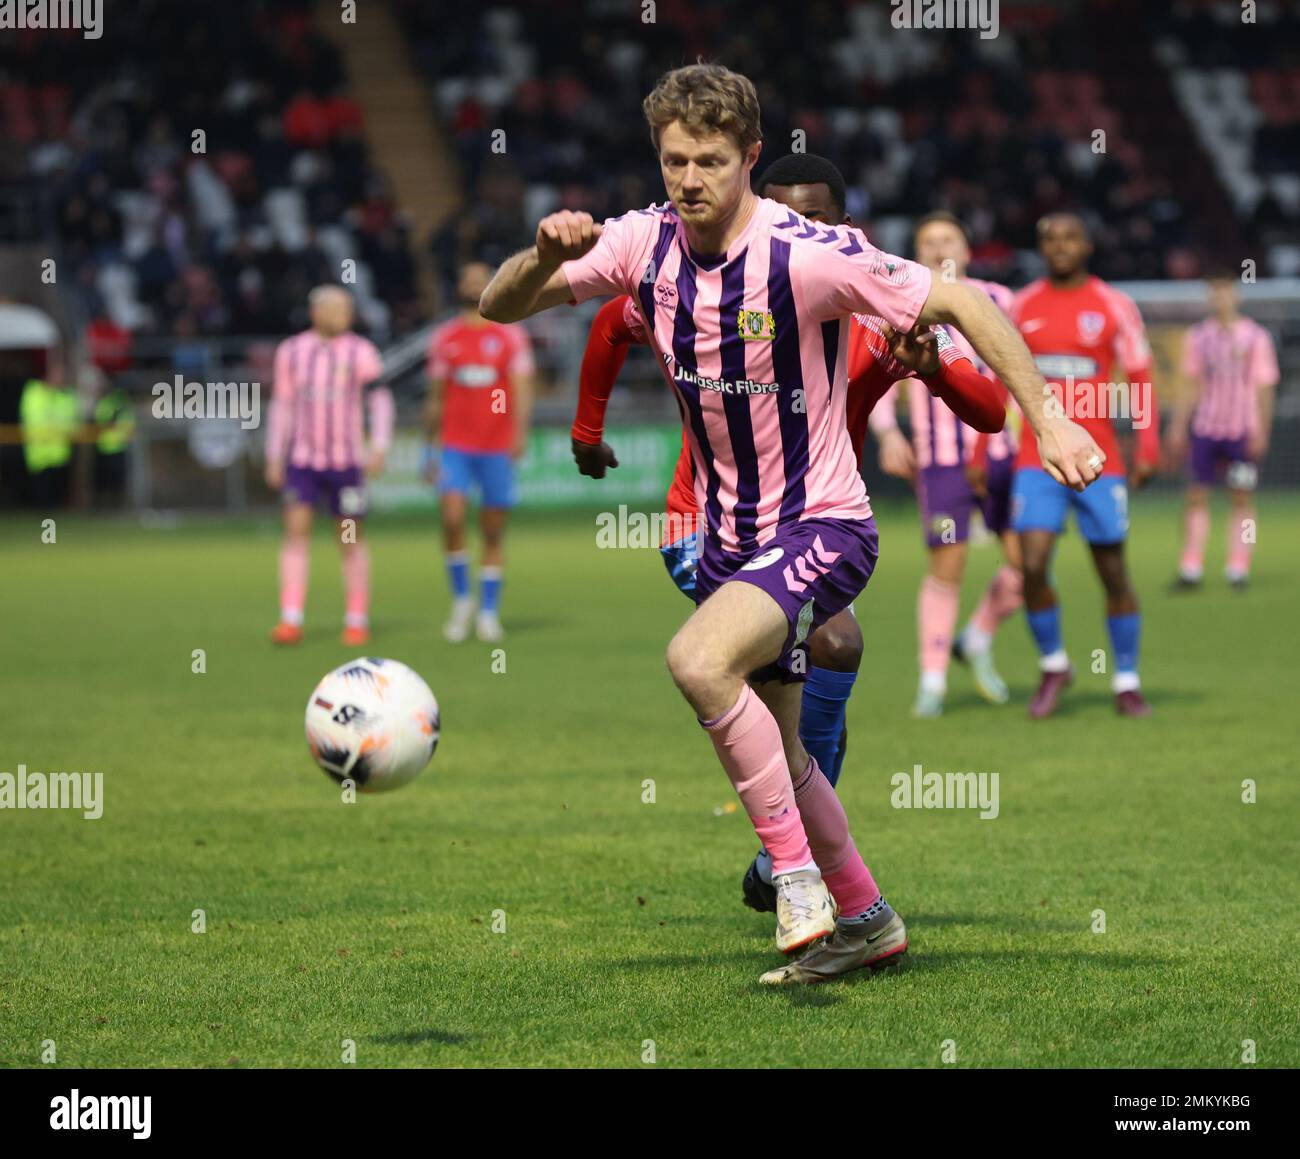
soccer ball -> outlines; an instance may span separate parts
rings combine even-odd
[[[439,742],[440,718],[437,700],[424,680],[408,666],[390,659],[359,658],[326,674],[312,693],[306,709],[305,733],[312,756],[325,773],[340,783],[350,779],[361,792],[385,792],[410,783],[428,764]]]

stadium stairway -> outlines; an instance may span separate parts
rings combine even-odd
[[[410,221],[421,304],[427,315],[435,310],[434,279],[427,256],[428,236],[456,209],[459,188],[456,165],[435,118],[428,85],[415,69],[398,23],[388,5],[358,6],[355,23],[343,24],[337,0],[320,0],[315,9],[316,30],[337,47],[343,56],[352,95],[363,111],[367,144],[375,164],[389,175],[398,205]]]
[[[1095,60],[1111,105],[1138,113],[1126,118],[1126,134],[1143,153],[1148,172],[1168,174],[1173,180],[1176,194],[1184,203],[1201,248],[1218,260],[1236,263],[1239,255],[1249,252],[1240,221],[1210,158],[1201,147],[1194,129],[1178,103],[1169,72],[1155,57],[1149,37],[1140,35],[1113,37],[1106,27],[1096,26]],[[1131,19],[1132,27],[1141,27],[1135,14]]]

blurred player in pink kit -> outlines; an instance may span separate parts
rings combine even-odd
[[[761,976],[763,984],[808,984],[882,964],[906,950],[907,934],[901,917],[887,904],[853,841],[842,803],[797,734],[808,636],[862,592],[877,561],[877,533],[845,424],[850,320],[855,312],[879,315],[896,331],[953,322],[966,334],[1020,403],[1056,476],[1081,489],[1099,472],[1105,457],[1080,427],[1043,411],[1043,383],[1019,337],[987,298],[961,286],[933,282],[926,268],[878,251],[857,228],[816,223],[750,190],[750,175],[762,149],[757,94],[751,81],[718,65],[699,64],[667,72],[642,104],[669,200],[598,224],[585,212],[560,211],[539,222],[535,244],[504,262],[479,302],[483,316],[506,323],[570,301],[626,294],[636,302],[652,350],[679,406],[695,466],[695,493],[706,528],[695,583],[696,609],[668,645],[667,669],[701,725],[771,860],[777,915],[776,946],[787,955],[810,946],[803,958]]]
[[[1240,313],[1238,279],[1229,273],[1209,278],[1210,317],[1189,329],[1184,340],[1183,369],[1187,387],[1170,429],[1169,459],[1178,463],[1188,456],[1190,479],[1186,494],[1185,528],[1178,574],[1170,587],[1173,592],[1196,590],[1202,581],[1210,520],[1209,497],[1211,488],[1224,481],[1231,501],[1225,571],[1228,584],[1239,591],[1247,584],[1254,537],[1250,527],[1255,517],[1254,498],[1259,464],[1268,451],[1274,395],[1279,376],[1276,348],[1268,330]]]
[[[895,387],[871,413],[870,425],[880,445],[880,467],[887,473],[915,483],[930,562],[918,594],[917,619],[920,680],[912,715],[924,719],[942,714],[950,654],[970,664],[978,691],[991,703],[1004,704],[1009,692],[992,661],[992,638],[997,627],[1022,606],[1019,542],[1010,527],[1011,465],[1015,450],[1014,432],[1005,430],[986,439],[986,467],[971,464],[978,433],[946,407],[935,405],[930,391],[916,378],[908,384],[911,442],[899,430],[894,407]],[[940,211],[921,217],[914,230],[915,258],[938,278],[959,281],[986,293],[1005,314],[1013,296],[1007,287],[966,277],[970,253],[964,228],[953,215]],[[955,635],[967,555],[970,520],[977,503],[987,529],[1000,537],[1004,558],[960,638]],[[983,365],[960,331],[948,331],[957,348],[983,370]]]
[[[285,533],[280,556],[280,621],[271,637],[276,644],[296,644],[301,638],[309,569],[310,537],[315,507],[322,502],[336,520],[341,549],[346,611],[342,643],[356,648],[369,642],[370,556],[360,531],[367,508],[366,479],[381,472],[392,437],[395,408],[390,390],[382,382],[382,359],[372,342],[350,331],[355,311],[351,295],[340,286],[321,285],[309,295],[311,328],[281,342],[274,358],[273,389],[266,444],[266,480],[271,489],[283,491]],[[363,399],[369,404],[370,445],[367,451],[364,436]]]

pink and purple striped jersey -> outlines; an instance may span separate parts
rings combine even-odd
[[[872,513],[849,439],[846,421],[847,363],[851,315],[856,312],[880,315],[896,328],[911,328],[930,291],[930,274],[926,268],[875,249],[858,228],[815,224],[774,201],[758,198],[749,221],[724,255],[706,256],[692,252],[675,210],[667,202],[605,221],[598,243],[584,257],[563,266],[574,299],[627,293],[635,300],[666,379],[676,395],[694,462],[697,507],[725,552],[748,552],[771,539],[781,525],[812,518],[866,519]]]
[[[269,461],[322,470],[336,470],[363,465],[363,394],[368,392],[371,446],[385,452],[391,443],[394,409],[391,391],[378,383],[383,371],[381,355],[370,341],[350,331],[327,339],[311,328],[282,341],[276,351],[273,373],[273,394],[269,417],[266,454]]]
[[[1258,395],[1260,389],[1275,386],[1280,377],[1274,340],[1268,330],[1250,318],[1240,317],[1226,329],[1213,317],[1189,328],[1184,339],[1183,370],[1186,375],[1201,381],[1202,389],[1192,420],[1191,433],[1204,438],[1231,439],[1257,435],[1259,426]]]
[[[899,389],[906,387],[908,394],[908,412],[914,448],[918,467],[963,465],[970,458],[979,433],[963,422],[918,379],[911,378],[892,387],[872,412],[869,421],[872,432],[879,436],[897,427],[896,402]],[[1009,426],[985,439],[989,459],[1010,458],[1016,451],[1015,432]],[[986,293],[1003,312],[1009,314],[1013,292],[1000,284],[964,277],[962,282]],[[981,374],[993,376],[965,336],[954,327],[944,326],[959,353],[971,360]]]

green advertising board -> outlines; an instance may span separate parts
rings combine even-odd
[[[572,455],[568,429],[542,427],[531,432],[527,454],[517,465],[517,488],[520,507],[585,507],[635,504],[646,510],[661,510],[681,447],[681,428],[674,425],[640,425],[608,428],[605,438],[615,450],[620,465],[598,481],[578,474]],[[434,491],[420,476],[421,437],[413,434],[396,437],[383,475],[370,484],[371,503],[375,509],[384,510],[431,506]]]

